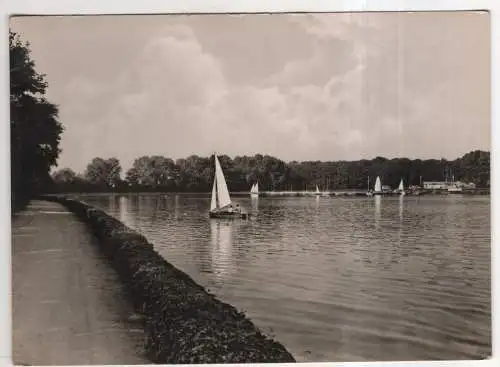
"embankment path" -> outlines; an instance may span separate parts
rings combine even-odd
[[[12,220],[12,290],[13,364],[45,365],[132,364],[151,364],[142,354],[143,328],[132,321],[133,309],[129,303],[116,273],[99,251],[94,238],[84,224],[59,204],[45,201],[33,201],[26,209]]]

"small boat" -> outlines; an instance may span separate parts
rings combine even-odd
[[[404,189],[404,183],[402,178],[398,187],[397,192],[398,193],[402,196],[406,195],[406,193]]]
[[[220,163],[216,155],[214,155],[215,161],[215,173],[212,192],[210,209],[209,214],[210,218],[240,218],[247,219],[250,215],[243,211],[239,205],[233,205],[225,179]]]
[[[251,188],[250,193],[252,197],[257,196],[259,195],[259,191],[258,182],[254,184],[253,184]]]
[[[370,177],[368,177],[368,188],[366,194],[366,196],[370,197],[373,196],[373,193],[370,188]]]
[[[319,196],[320,194],[321,196],[321,193],[318,186],[316,184],[316,190],[314,194],[315,195]]]
[[[377,176],[374,188],[373,195],[381,195],[383,194],[381,181],[379,176]]]

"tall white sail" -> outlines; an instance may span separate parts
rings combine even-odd
[[[382,188],[381,181],[379,176],[377,176],[374,189],[375,192],[381,192],[382,190]]]
[[[404,191],[404,186],[403,179],[401,179],[398,189],[398,190],[403,191]]]
[[[213,185],[211,201],[210,211],[214,211],[217,207],[217,201],[216,184],[216,179],[214,176],[214,181]]]
[[[229,193],[223,172],[218,159],[215,154],[215,179],[217,191],[218,205],[219,209],[225,207],[231,204],[231,200],[229,194]]]
[[[316,193],[319,194],[320,192],[319,188],[316,184]]]
[[[253,194],[258,194],[258,182],[254,184],[253,183],[250,193]]]

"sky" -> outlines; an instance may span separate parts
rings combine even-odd
[[[379,156],[394,157],[455,159],[474,149],[490,150],[490,22],[488,13],[474,12],[428,13],[373,13],[210,15],[48,16],[11,18],[11,28],[30,44],[37,71],[44,73],[49,85],[46,98],[60,107],[59,117],[65,128],[62,138],[59,168],[68,167],[81,173],[93,157],[117,157],[126,171],[136,158],[145,155],[163,155],[174,159],[196,154],[204,157],[214,152],[231,156],[239,155],[268,154],[284,160],[354,160]]]

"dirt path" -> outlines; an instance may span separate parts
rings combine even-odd
[[[126,299],[117,275],[100,253],[88,229],[72,214],[59,204],[40,201],[35,201],[17,217],[13,219],[12,263],[13,358],[14,364],[47,365],[128,364],[151,364],[142,354],[143,333],[141,326],[128,320],[133,311]]]

